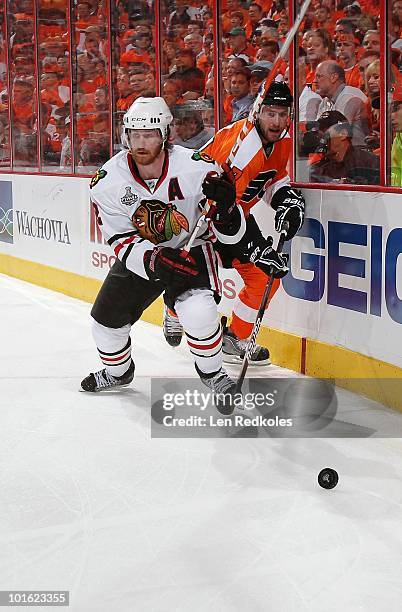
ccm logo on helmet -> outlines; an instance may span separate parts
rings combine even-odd
[[[148,121],[151,123],[160,123],[160,118],[150,118],[146,117],[142,118],[135,117],[131,117],[130,120],[134,122],[141,122]]]

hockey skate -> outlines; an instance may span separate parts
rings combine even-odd
[[[124,375],[120,377],[115,377],[109,374],[106,369],[101,370],[95,373],[91,373],[81,381],[81,391],[92,392],[106,391],[120,387],[126,387],[133,381],[135,366],[133,360],[131,361],[130,367]]]
[[[163,326],[163,331],[165,338],[167,342],[170,346],[175,347],[180,345],[183,333],[183,328],[179,321],[178,317],[172,314],[166,305],[164,309]]]
[[[199,369],[195,363],[196,370],[202,382],[216,394],[215,405],[219,412],[224,415],[229,415],[233,413],[235,405],[234,402],[234,397],[236,393],[236,384],[229,376],[223,367],[218,371],[211,374],[206,374]]]
[[[223,342],[222,349],[223,359],[224,363],[241,364],[247,347],[248,339],[239,339],[225,324],[225,318],[222,319],[223,335]],[[252,354],[249,364],[254,366],[269,365],[270,363],[270,355],[268,349],[259,345],[256,345]]]

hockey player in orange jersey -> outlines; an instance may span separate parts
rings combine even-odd
[[[292,239],[302,225],[304,217],[304,200],[300,191],[291,187],[287,169],[287,165],[291,148],[291,140],[288,133],[291,118],[293,99],[287,84],[273,81],[266,95],[256,123],[241,144],[231,166],[229,176],[236,185],[237,202],[242,206],[247,220],[247,239],[235,245],[215,244],[215,248],[221,256],[223,267],[236,269],[244,281],[244,286],[240,292],[233,309],[231,326],[224,330],[223,343],[223,359],[227,362],[241,362],[257,313],[267,281],[267,275],[252,263],[254,256],[266,243],[250,210],[262,198],[275,210],[275,229],[280,233],[286,220],[289,225],[287,240]],[[208,155],[220,164],[223,170],[227,169],[225,163],[246,120],[241,120],[222,129],[204,147],[200,153]],[[165,313],[164,331],[167,341],[174,346],[180,342],[181,331],[171,313]],[[257,345],[251,358],[251,363],[255,365],[269,364],[269,349]],[[280,281],[275,279],[271,295],[277,291]]]

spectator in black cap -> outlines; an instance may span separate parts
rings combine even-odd
[[[369,151],[355,147],[352,143],[352,126],[346,121],[339,121],[327,128],[324,134],[323,142],[325,151],[324,156],[322,160],[312,165],[310,172],[310,182],[327,183],[339,183],[362,184],[366,185],[379,183],[379,158]],[[321,117],[321,127],[323,127],[324,123]],[[329,112],[325,121],[329,121]]]
[[[347,121],[346,117],[338,111],[332,110],[323,113],[318,120],[310,120],[306,121],[306,132],[302,134],[300,150],[300,155],[310,155],[310,164],[316,163],[322,159],[322,154],[326,152],[327,142],[325,138],[325,132],[333,125],[339,123],[346,123]]]
[[[257,94],[262,82],[266,79],[269,74],[271,67],[272,69],[272,63],[269,69],[263,65],[269,62],[258,62],[251,67],[250,90],[250,94],[255,98]]]

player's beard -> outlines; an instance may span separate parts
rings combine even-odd
[[[163,144],[157,144],[159,145],[152,146],[131,148],[131,154],[134,160],[137,165],[148,166],[155,162],[161,153],[163,149]]]
[[[263,137],[265,141],[269,144],[273,144],[279,140],[284,132],[286,128],[273,131],[269,129],[265,128],[263,128],[260,124],[260,130]]]

